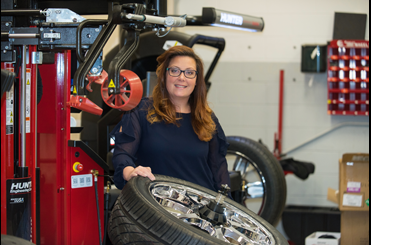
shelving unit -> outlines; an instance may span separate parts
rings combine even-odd
[[[369,54],[369,41],[361,40],[331,40],[327,48],[328,54],[327,70],[328,94],[328,101],[327,99],[328,108],[327,113],[331,115],[358,115],[369,116],[369,110],[370,99],[369,95],[370,83]]]

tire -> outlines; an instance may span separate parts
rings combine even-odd
[[[215,198],[218,193],[198,185],[186,181],[171,177],[160,175],[155,175],[156,180],[152,181],[145,177],[138,176],[133,178],[126,184],[117,200],[111,213],[108,229],[110,239],[113,244],[171,244],[175,245],[182,244],[198,244],[202,245],[215,244],[220,245],[225,244],[229,244],[229,241],[223,241],[213,236],[197,227],[190,225],[169,212],[171,208],[161,206],[162,202],[158,202],[153,194],[161,187],[170,187],[169,191],[175,189],[181,190],[179,194],[202,194],[199,196],[202,203],[208,199]],[[246,214],[266,232],[274,244],[288,244],[286,240],[274,227],[251,211],[239,204],[227,198],[224,203],[232,211],[241,211],[239,213]],[[181,201],[177,202],[173,195],[165,199],[169,202],[173,201],[180,206],[185,203]],[[191,215],[196,216],[195,213],[187,214],[182,216]],[[216,226],[216,231],[221,228]],[[191,195],[191,201],[194,201]]]
[[[250,209],[251,200],[257,200],[255,207],[250,210],[257,212],[258,210],[258,215],[273,225],[277,225],[280,219],[284,209],[286,201],[286,182],[283,170],[279,162],[269,150],[266,146],[253,140],[244,137],[232,136],[228,136],[227,139],[229,143],[227,158],[229,168],[231,168],[235,171],[241,171],[242,178],[246,181],[247,187],[258,182],[259,188],[262,183],[262,194],[259,190],[255,196],[247,196],[244,205]],[[255,173],[252,177],[257,181],[254,182],[250,181],[248,177],[250,177],[252,172]],[[234,158],[234,164],[229,163],[231,158]]]

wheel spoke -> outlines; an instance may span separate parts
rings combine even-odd
[[[230,241],[228,241],[225,237],[223,231],[222,233],[223,228],[217,228],[216,230],[215,237],[227,243],[230,243]]]
[[[165,207],[168,207],[174,210],[181,212],[182,214],[186,214],[193,213],[193,210],[192,210],[188,207],[184,205],[177,202],[172,201],[172,200],[160,198],[161,197],[155,197],[159,204]]]
[[[121,106],[122,104],[121,96],[120,95],[116,95],[115,100],[115,106]]]
[[[211,236],[214,236],[215,234],[215,229],[213,225],[209,222],[203,219],[197,218],[184,218],[183,221],[194,226],[196,226],[203,230],[207,231]]]
[[[130,80],[125,80],[120,84],[120,88],[122,88],[126,86],[126,85],[129,81]]]
[[[116,95],[113,94],[109,95],[109,96],[106,100],[108,103],[113,104],[113,99],[114,101],[115,96]]]
[[[233,170],[238,171],[240,171],[242,178],[243,179],[245,179],[246,173],[246,171],[250,163],[243,158],[239,156],[237,156],[234,163],[234,167]]]
[[[222,231],[225,238],[230,242],[234,244],[245,245],[251,245],[256,243],[252,243],[252,241],[245,235],[239,232],[239,231],[232,227],[228,227],[230,228],[222,228]]]

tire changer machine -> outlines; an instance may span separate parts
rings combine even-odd
[[[86,95],[94,90],[90,86],[98,84],[101,96],[105,104],[115,111],[130,111],[141,101],[143,90],[141,79],[133,72],[123,68],[129,62],[139,43],[139,34],[145,29],[153,30],[160,37],[159,31],[174,27],[182,27],[186,25],[211,25],[200,18],[168,16],[159,12],[160,1],[145,1],[146,5],[135,3],[124,3],[108,2],[108,20],[86,19],[67,8],[48,8],[40,10],[36,1],[1,0],[1,7],[1,207],[1,233],[15,236],[39,244],[101,244],[106,241],[106,233],[108,196],[103,195],[110,191],[109,172],[109,164],[95,151],[82,141],[70,140],[70,136],[76,129],[70,126],[70,113],[83,111],[96,115],[102,115],[103,109],[91,101]],[[121,48],[111,60],[108,66],[103,69],[103,48],[118,25],[125,31],[128,37]],[[207,37],[196,38],[196,42],[220,48],[212,64],[213,69],[225,45],[224,39]],[[264,24],[257,21],[241,24],[250,28],[255,27],[262,30]],[[230,19],[224,23],[238,25]],[[222,14],[214,12],[213,18]],[[206,76],[210,77],[211,71]]]

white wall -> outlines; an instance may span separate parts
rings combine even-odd
[[[325,44],[333,37],[334,12],[362,13],[368,15],[367,20],[366,39],[369,40],[369,0],[338,0],[334,1],[326,0],[251,0],[247,1],[231,0],[203,0],[191,1],[176,0],[169,2],[168,14],[201,15],[202,7],[212,7],[228,11],[263,17],[266,26],[262,33],[251,33],[214,27],[184,27],[176,30],[191,34],[195,33],[226,38],[226,48],[210,80],[212,84],[208,98],[227,135],[237,135],[251,138],[255,140],[261,139],[271,150],[273,146],[273,137],[278,128],[279,71],[283,69],[285,73],[282,153],[285,152],[313,137],[342,123],[355,122],[356,126],[343,126],[290,153],[287,157],[315,163],[316,170],[307,180],[303,181],[293,175],[286,175],[288,188],[287,205],[325,206],[332,207],[336,205],[326,200],[327,187],[338,189],[338,161],[344,153],[355,152],[369,153],[369,116],[335,116],[327,115],[327,89],[326,74],[315,74],[312,85],[308,84],[313,74],[300,73],[301,46],[305,44]],[[195,48],[208,66],[215,53],[215,49],[200,47]]]

